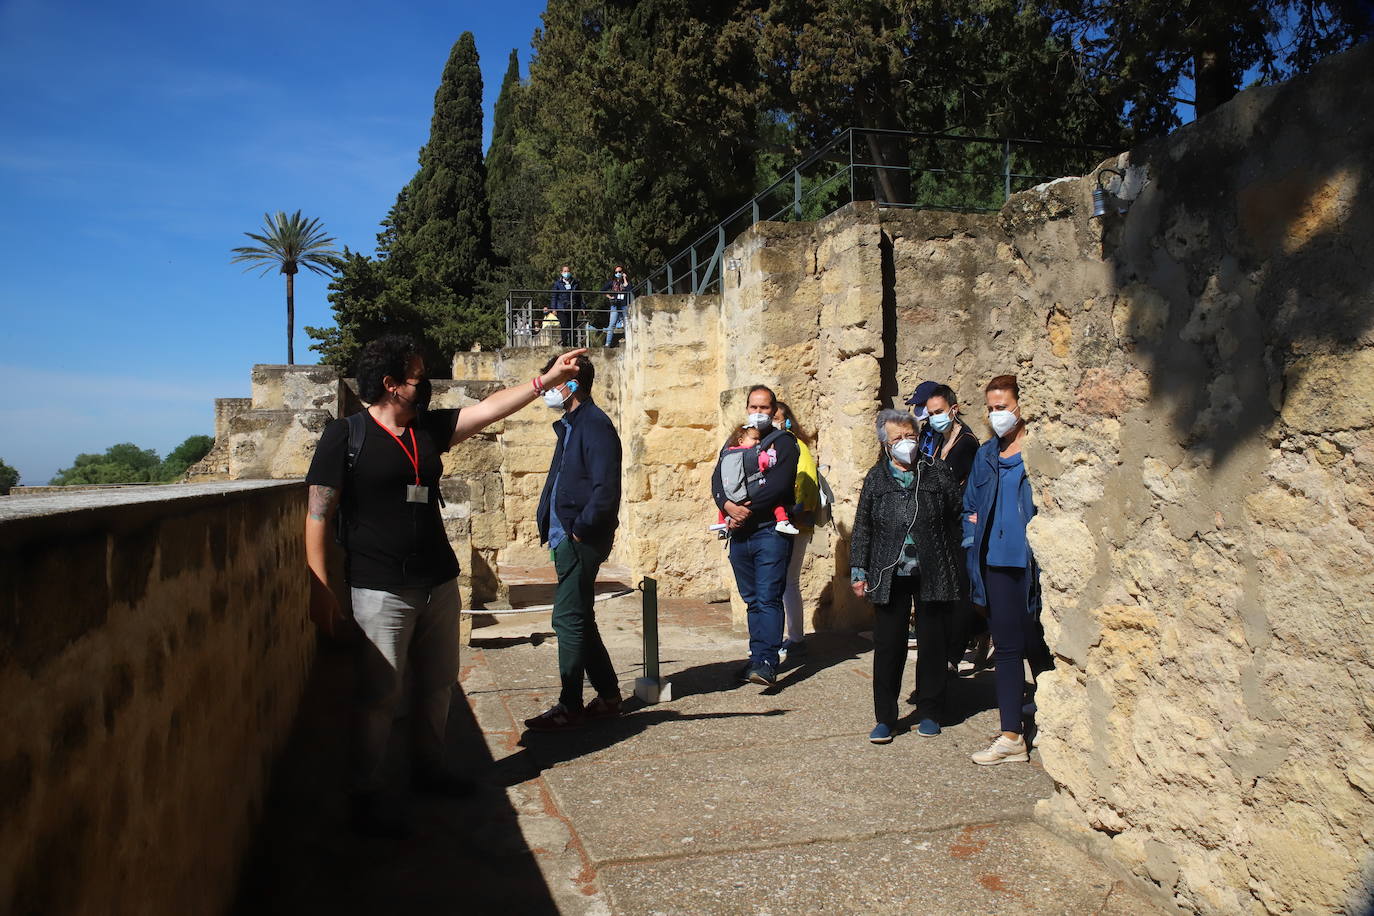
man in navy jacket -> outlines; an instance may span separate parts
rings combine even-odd
[[[569,265],[561,265],[559,274],[552,283],[550,307],[555,313],[559,321],[562,342],[566,346],[571,346],[575,338],[574,327],[578,312],[582,306],[580,282],[574,277]]]
[[[524,722],[532,730],[553,731],[576,727],[588,720],[620,715],[619,682],[595,620],[594,586],[599,568],[612,550],[621,496],[621,441],[611,421],[590,397],[595,373],[592,362],[584,355],[577,357],[578,377],[545,392],[545,403],[563,414],[553,425],[557,443],[536,514],[542,543],[549,544],[558,578],[551,621],[557,637],[561,690],[559,702],[547,711]],[[584,674],[597,696],[584,706],[582,694]]]
[[[790,507],[793,503],[799,450],[791,433],[775,439],[776,463],[767,471],[764,486],[746,506],[726,499],[718,461],[712,478],[712,494],[717,507],[725,514],[730,536],[729,557],[741,599],[746,603],[750,656],[745,675],[746,680],[768,687],[775,682],[783,636],[784,615],[782,598],[793,544],[792,537],[775,530],[773,511],[779,505]],[[747,422],[757,427],[765,437],[771,431],[771,419],[777,408],[776,396],[768,386],[756,385],[749,391],[747,399]]]

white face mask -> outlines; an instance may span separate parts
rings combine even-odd
[[[1019,420],[1016,414],[1010,411],[1002,410],[994,410],[989,415],[989,421],[995,434],[999,437],[1004,436],[1016,426]]]
[[[547,406],[553,409],[562,409],[566,408],[569,398],[566,398],[558,387],[554,387],[544,391],[543,396],[544,401]],[[569,381],[568,384],[569,397],[577,388],[577,381]]]
[[[894,460],[903,465],[910,466],[914,459],[918,444],[915,440],[904,439],[894,443],[891,447],[891,455]]]
[[[770,415],[766,413],[750,413],[747,418],[747,425],[752,426],[762,432],[769,431],[772,427],[772,420]]]
[[[929,424],[936,432],[943,433],[949,429],[952,423],[952,417],[947,413],[928,416],[928,420]]]

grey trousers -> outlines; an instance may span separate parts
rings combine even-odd
[[[381,789],[384,757],[409,665],[414,706],[412,716],[413,762],[418,769],[441,770],[444,766],[444,742],[452,688],[458,674],[460,601],[456,578],[429,589],[406,589],[395,592],[357,588],[351,588],[353,616],[365,637],[358,668],[359,694],[355,713],[353,769],[353,788],[364,792]]]

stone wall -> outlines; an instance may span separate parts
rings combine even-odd
[[[723,577],[723,553],[706,528],[715,522],[715,510],[708,496],[715,455],[722,440],[719,417],[721,381],[719,297],[656,296],[638,300],[623,353],[623,404],[620,426],[624,456],[622,527],[617,546],[617,556],[631,568],[635,581],[644,576],[655,577],[665,595],[701,595],[722,598],[727,594]]]
[[[240,860],[260,811],[270,764],[286,738],[313,654],[314,634],[308,622],[301,532],[305,501],[301,483],[251,483],[185,485],[0,501],[0,764],[0,913],[197,913],[225,911],[233,898]]]
[[[1090,182],[1067,183],[1013,200],[1002,215],[1026,278],[1025,321],[1011,320],[1015,364],[1029,383],[1026,402],[1035,417],[1031,463],[1043,510],[1031,537],[1045,570],[1047,636],[1061,663],[1041,687],[1044,764],[1059,787],[1042,812],[1051,823],[1083,837],[1177,905],[1202,912],[1362,912],[1374,887],[1374,429],[1374,210],[1374,47],[1365,45],[1284,86],[1248,91],[1213,114],[1114,164],[1127,167],[1129,207],[1100,221],[1088,219]]]

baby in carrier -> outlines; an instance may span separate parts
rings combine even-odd
[[[730,446],[726,448],[726,453],[744,453],[758,445],[761,440],[761,432],[753,426],[745,426],[736,430]],[[771,447],[757,451],[757,471],[756,484],[761,485],[764,481],[763,472],[775,465],[777,458],[775,449]],[[785,507],[780,505],[773,509],[775,520],[775,529],[781,533],[792,535],[799,533],[797,528],[791,523]],[[717,524],[712,527],[722,539],[728,537],[724,513],[719,511]],[[747,493],[742,490],[736,494],[741,498],[731,500],[740,503],[749,498]],[[753,473],[754,468],[741,468],[741,477],[747,477]],[[740,487],[744,487],[744,482],[741,478]]]

